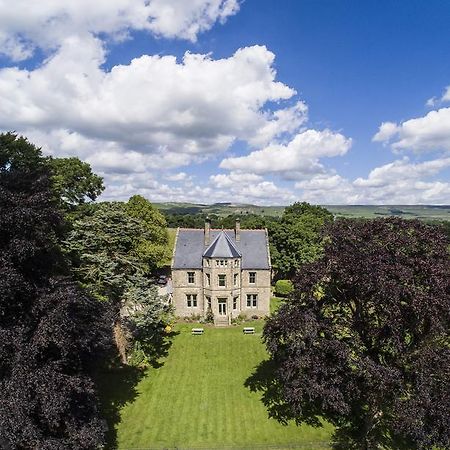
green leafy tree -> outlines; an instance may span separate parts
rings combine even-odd
[[[139,221],[146,231],[145,235],[141,236],[137,247],[137,251],[140,257],[147,262],[152,269],[162,266],[167,257],[170,250],[168,246],[168,237],[165,217],[146,199],[138,194],[129,199],[126,205],[126,210],[129,216]]]
[[[91,215],[85,216],[74,222],[71,230],[64,243],[64,248],[71,261],[73,272],[79,281],[95,295],[99,300],[109,300],[116,303],[120,303],[129,279],[136,274],[148,274],[150,270],[148,263],[140,257],[138,248],[141,243],[142,239],[150,238],[150,234],[140,221],[129,216],[123,203],[117,202],[99,204]]]
[[[290,280],[278,280],[275,285],[275,291],[276,295],[284,297],[287,296],[292,293],[294,289],[293,284]]]
[[[319,417],[324,417],[336,426],[333,445],[337,449],[417,449],[450,448],[450,347],[450,262],[448,250],[449,240],[440,228],[427,225],[418,221],[391,218],[372,220],[338,220],[331,226],[323,257],[301,268],[295,281],[296,290],[290,302],[284,303],[275,315],[268,320],[263,334],[271,357],[272,375],[263,382],[259,379],[255,386],[265,389],[264,400],[272,416],[282,421],[292,420],[320,425]]]
[[[63,206],[70,209],[76,206],[81,205],[89,201],[93,201],[104,191],[103,178],[92,172],[90,165],[76,157],[62,158],[55,158],[49,157],[47,160],[52,172],[52,182],[55,193],[61,199]]]
[[[122,307],[123,322],[130,336],[128,351],[130,355],[130,361],[133,365],[142,366],[154,365],[167,344],[167,336],[165,332],[165,328],[174,318],[173,310],[172,306],[168,304],[167,299],[159,296],[157,287],[151,284],[149,280],[141,276],[134,276],[129,281],[128,286],[124,293]]]
[[[279,223],[272,223],[270,230],[269,236],[271,244],[271,252],[272,262],[280,277],[292,279],[301,264],[314,261],[322,254],[323,244],[323,238],[322,231],[325,225],[332,222],[333,216],[329,211],[322,207],[318,206],[314,206],[307,203],[296,203],[286,208]]]
[[[131,362],[140,365],[153,361],[164,346],[164,333],[162,324],[166,322],[166,310],[161,299],[147,277],[154,265],[157,255],[143,251],[143,245],[149,244],[148,251],[155,238],[155,227],[148,226],[143,220],[130,216],[127,204],[117,202],[105,203],[98,204],[92,214],[84,216],[72,224],[72,228],[65,242],[65,250],[72,263],[72,270],[77,278],[97,299],[111,303],[118,314],[115,325],[116,345],[124,363],[128,361],[130,354],[135,357]]]

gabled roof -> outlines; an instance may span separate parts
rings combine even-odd
[[[237,249],[235,245],[223,230],[222,230],[214,240],[205,251],[203,254],[204,257],[215,258],[241,258],[241,253]]]
[[[241,265],[241,269],[270,269],[270,259],[268,245],[268,237],[265,230],[240,230],[240,240],[236,242],[235,235],[235,231],[231,229],[219,230],[210,230],[210,239],[211,245],[207,246],[204,245],[204,229],[187,229],[179,228],[177,236],[172,267],[175,269],[201,269],[203,266],[203,255],[222,232],[233,245],[242,258]]]

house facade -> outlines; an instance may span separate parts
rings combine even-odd
[[[194,315],[205,316],[211,309],[216,324],[225,324],[241,314],[249,317],[254,315],[262,316],[269,315],[271,288],[271,265],[267,230],[241,230],[238,219],[234,230],[212,230],[208,219],[203,229],[178,229],[176,238],[172,263],[173,302],[177,316],[184,317]]]

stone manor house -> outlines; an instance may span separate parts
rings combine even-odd
[[[271,287],[271,265],[267,230],[241,230],[239,220],[237,220],[235,229],[216,230],[211,228],[208,218],[203,229],[178,229],[176,238],[172,263],[173,302],[177,316],[184,317],[194,315],[205,316],[210,307],[212,311],[215,324],[231,324],[231,319],[241,314],[248,316],[263,316],[269,314]]]

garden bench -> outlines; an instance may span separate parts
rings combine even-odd
[[[202,328],[192,328],[192,335],[202,335],[204,333],[204,329]]]
[[[243,329],[243,333],[246,334],[254,334],[255,332],[255,328],[253,327],[244,327]]]

